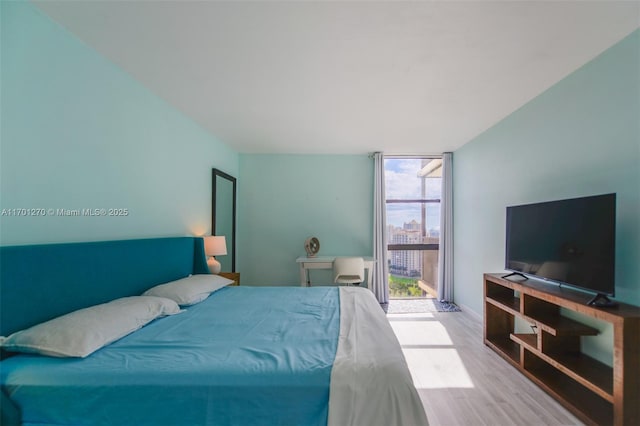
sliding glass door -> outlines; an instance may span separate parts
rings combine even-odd
[[[440,209],[442,181],[442,159],[438,157],[401,157],[385,156],[385,172],[386,212],[388,252],[387,257],[389,269],[389,294],[391,298],[437,296],[438,260],[440,229]]]

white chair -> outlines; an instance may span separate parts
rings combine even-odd
[[[333,263],[333,269],[334,283],[350,285],[354,284],[358,285],[364,281],[365,276],[364,259],[361,257],[336,257]]]

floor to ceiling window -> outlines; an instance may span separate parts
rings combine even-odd
[[[440,227],[440,212],[442,169],[442,159],[431,157],[401,157],[385,156],[386,217],[388,250],[387,257],[389,265],[389,294],[391,298],[437,296],[438,258]]]

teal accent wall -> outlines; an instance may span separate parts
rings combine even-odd
[[[305,255],[304,242],[307,237],[316,236],[321,244],[319,255],[354,255],[371,256],[373,251],[372,231],[373,227],[373,160],[366,155],[256,155],[240,154],[239,205],[239,259],[238,267],[243,285],[300,285],[300,275],[295,259]],[[331,284],[331,277],[329,271],[312,271],[313,284]]]
[[[454,263],[455,301],[482,314],[482,273],[504,271],[505,207],[510,205],[615,192],[617,196],[616,269],[616,300],[640,306],[640,31],[636,31],[458,150],[454,154]]]
[[[216,167],[237,177],[239,170],[239,155],[136,81],[27,2],[8,2],[1,3],[1,53],[0,208],[5,209],[42,209],[46,211],[119,208],[128,210],[127,216],[63,216],[52,214],[45,216],[15,216],[4,213],[0,218],[0,241],[2,245],[184,235],[203,235],[210,231],[211,211],[211,168]]]

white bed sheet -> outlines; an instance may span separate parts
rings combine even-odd
[[[421,400],[415,387],[399,343],[389,323],[372,293],[367,289],[355,287],[340,287],[340,307],[341,311],[340,332],[336,355],[331,375],[328,426],[365,425],[404,426],[416,426],[429,425]]]

